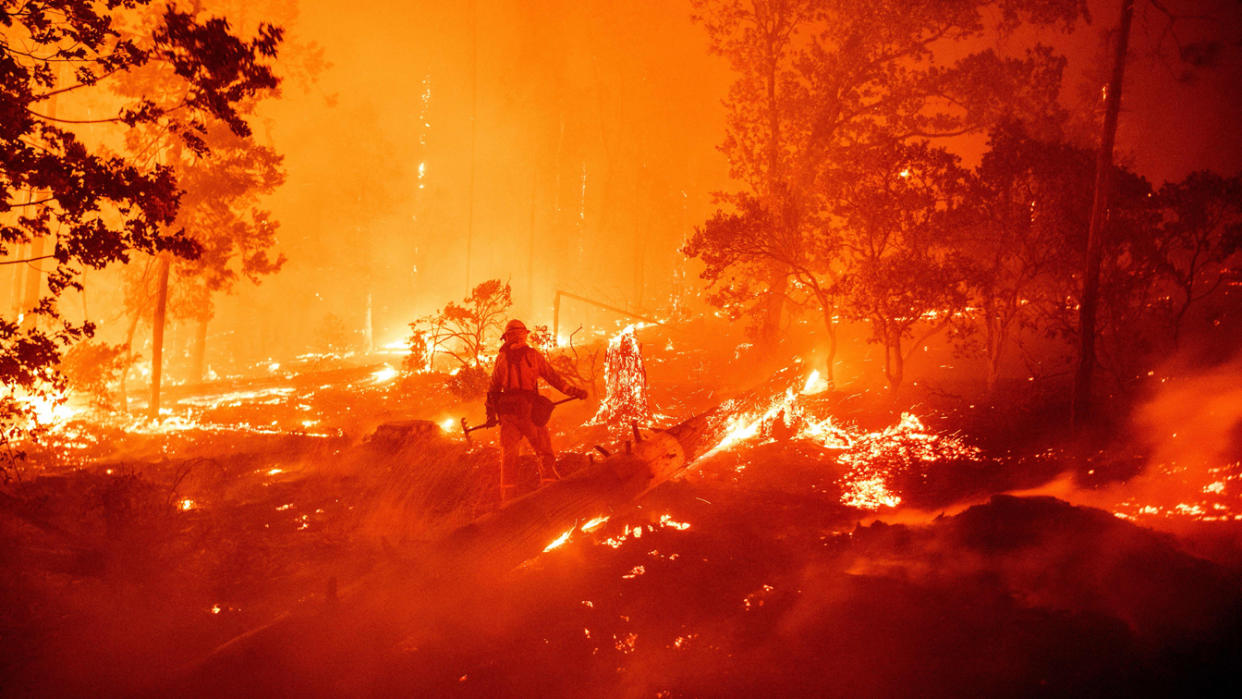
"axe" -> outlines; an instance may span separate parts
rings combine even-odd
[[[485,429],[493,427],[500,424],[495,420],[471,427],[468,426],[466,417],[460,418],[460,422],[464,436],[468,444],[472,446],[473,444],[472,440],[470,436],[470,432],[481,429]]]

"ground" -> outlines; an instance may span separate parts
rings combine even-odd
[[[445,541],[497,508],[495,430],[476,431],[473,446],[463,440],[457,418],[482,421],[481,405],[456,399],[436,375],[396,376],[370,357],[291,365],[269,375],[173,391],[173,418],[156,425],[118,417],[73,421],[38,450],[0,499],[0,677],[4,695],[172,694],[743,696],[1177,695],[1219,693],[1230,685],[1242,651],[1239,453],[1230,442],[1203,466],[1161,461],[1119,421],[1106,448],[1067,437],[1037,401],[1004,393],[984,400],[979,386],[923,386],[896,403],[879,391],[812,388],[809,365],[792,361],[779,372],[695,345],[696,332],[658,329],[642,335],[655,417],[650,432],[730,401],[713,451],[629,505],[563,524],[569,536],[510,570],[448,557]],[[595,443],[620,452],[605,426],[581,424],[595,414],[595,402],[566,404],[552,417],[565,473],[585,469]]]

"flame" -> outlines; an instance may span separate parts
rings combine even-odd
[[[587,424],[604,424],[615,432],[625,431],[633,420],[642,423],[650,422],[651,416],[647,388],[647,380],[641,349],[635,334],[640,325],[630,324],[610,339],[605,355],[605,395],[596,414]]]
[[[829,386],[828,382],[821,376],[818,370],[813,370],[807,379],[800,393],[804,395],[814,395],[828,390]]]
[[[586,532],[590,532],[607,522],[611,518],[608,516],[600,516],[592,519],[585,523],[580,527],[580,531]]]
[[[562,533],[559,537],[548,544],[543,550],[545,553],[560,547],[569,541],[571,535],[574,530],[574,527],[571,528]]]
[[[195,508],[196,504],[194,500],[190,498],[184,498],[179,501],[178,507],[182,511],[188,511]]]
[[[791,387],[769,401],[766,406],[749,412],[729,411],[733,405],[724,406],[727,416],[718,443],[704,454],[705,458],[753,440],[773,441],[780,426],[786,436],[812,442],[827,450],[840,451],[836,459],[848,469],[838,482],[842,490],[841,501],[847,506],[869,510],[898,506],[903,500],[891,484],[895,476],[912,468],[922,467],[942,459],[960,459],[977,460],[982,457],[980,450],[963,442],[954,435],[943,435],[930,432],[920,419],[911,413],[903,413],[898,423],[879,431],[867,432],[835,423],[831,417],[816,418],[798,400],[822,381],[817,371],[812,371],[797,394]]]
[[[388,383],[399,375],[399,371],[386,364],[383,367],[372,374],[373,383],[380,384]]]

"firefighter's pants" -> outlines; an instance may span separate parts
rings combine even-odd
[[[501,471],[500,475],[502,487],[516,485],[517,471],[520,447],[523,437],[530,444],[539,460],[541,478],[554,478],[555,455],[553,451],[550,436],[546,426],[536,425],[530,418],[527,410],[525,415],[504,415],[500,416]]]

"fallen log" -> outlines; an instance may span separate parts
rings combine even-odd
[[[610,516],[617,508],[630,504],[652,489],[680,473],[703,451],[710,438],[710,414],[702,414],[667,430],[659,431],[569,476],[512,501],[502,508],[456,530],[434,548],[454,573],[469,572],[484,575],[502,574],[543,552],[551,542],[583,523],[600,516]]]

